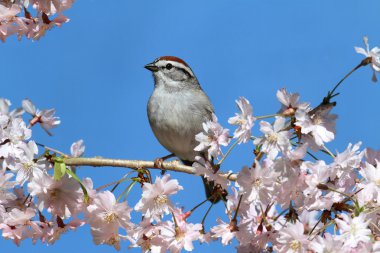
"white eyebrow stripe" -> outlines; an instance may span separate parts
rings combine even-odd
[[[167,65],[168,63],[172,64],[172,66],[182,69],[186,70],[193,78],[194,76],[194,75],[191,69],[185,65],[181,63],[174,61],[164,60],[160,60],[155,64],[159,67],[162,67]]]

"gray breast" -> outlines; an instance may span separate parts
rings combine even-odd
[[[164,88],[156,87],[148,103],[148,116],[151,127],[158,141],[169,151],[181,159],[186,160],[193,161],[195,156],[199,153],[194,151],[194,147],[198,145],[195,139],[195,135],[203,131],[202,123],[211,118],[211,114],[213,110],[208,98],[202,90],[190,90],[186,91],[182,90],[180,93],[176,92],[167,92]]]

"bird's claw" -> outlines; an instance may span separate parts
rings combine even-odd
[[[163,164],[164,160],[163,158],[156,158],[154,161],[154,166],[161,169],[163,168]]]
[[[164,159],[162,157],[160,158],[156,158],[154,161],[154,166],[157,168],[161,169],[161,175],[164,175],[166,171],[163,166]]]

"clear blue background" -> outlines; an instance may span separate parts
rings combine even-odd
[[[161,55],[176,55],[186,60],[193,69],[205,90],[211,98],[221,123],[227,127],[227,119],[236,112],[235,100],[240,96],[246,96],[253,104],[255,115],[272,114],[280,108],[275,96],[276,91],[282,87],[302,95],[301,99],[317,105],[332,86],[351,69],[361,61],[362,57],[354,52],[353,46],[362,46],[362,36],[368,34],[371,46],[380,45],[379,20],[380,1],[329,0],[311,1],[298,0],[294,1],[273,0],[259,1],[248,0],[234,1],[221,0],[163,1],[122,0],[100,1],[83,0],[75,2],[74,7],[65,13],[72,20],[61,29],[55,28],[39,41],[34,42],[23,39],[20,43],[14,37],[0,45],[1,61],[1,83],[0,96],[10,99],[15,106],[20,105],[23,98],[29,97],[40,108],[55,108],[63,123],[54,131],[54,137],[48,137],[38,126],[33,132],[35,140],[67,152],[72,142],[83,137],[86,145],[86,156],[98,156],[118,158],[150,160],[168,154],[158,143],[151,132],[146,115],[146,104],[153,88],[153,81],[150,73],[142,67]],[[380,87],[371,83],[371,72],[369,68],[358,70],[339,90],[342,94],[337,99],[338,105],[333,111],[339,115],[336,141],[327,145],[330,149],[343,151],[349,142],[363,141],[363,145],[379,149],[379,129]],[[1,252],[24,252],[32,250],[36,252],[114,252],[113,247],[93,245],[88,227],[81,227],[78,231],[65,234],[52,246],[38,245],[33,247],[28,239],[18,249],[11,241],[0,240]],[[194,176],[171,173],[173,177],[178,178],[185,190],[179,193],[174,199],[189,209],[204,198],[201,181]],[[129,170],[119,168],[80,168],[80,177],[91,176],[98,186],[118,179]],[[222,169],[236,171],[252,161],[252,145],[238,147],[226,161]],[[229,252],[233,250],[233,246],[224,247],[213,241],[210,245],[195,245],[198,252],[212,251]],[[218,204],[209,217],[207,224],[212,225],[217,216],[226,219],[222,204]],[[205,211],[206,206],[197,211],[190,221],[199,223]],[[131,205],[135,205],[140,192],[137,186],[129,198]],[[127,250],[127,244],[122,244],[122,251]]]

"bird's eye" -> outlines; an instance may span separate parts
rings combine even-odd
[[[166,66],[167,71],[168,70],[172,69],[172,67],[173,67],[171,63],[168,63]]]

